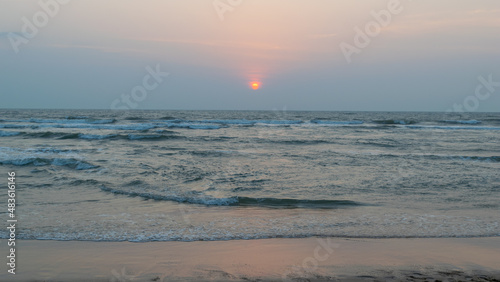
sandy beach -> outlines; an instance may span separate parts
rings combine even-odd
[[[7,274],[4,266],[0,277],[0,281],[322,281],[326,280],[335,281],[500,281],[500,238],[384,239],[304,238],[306,239],[268,239],[256,240],[134,243],[130,242],[43,241],[39,240],[22,240],[17,242],[17,263],[15,275]],[[6,240],[1,240],[0,245],[7,246]]]
[[[339,1],[282,0],[130,1],[0,0],[0,187],[0,214],[4,223],[0,231],[0,282],[209,281],[414,281],[425,282],[500,281],[500,0],[470,1],[357,0]]]

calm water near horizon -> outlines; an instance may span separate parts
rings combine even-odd
[[[18,231],[18,239],[91,240],[122,241],[220,240],[322,236],[357,237],[457,237],[500,236],[500,113],[313,112],[279,111],[119,111],[93,110],[0,110],[0,167],[6,183],[9,171],[16,171]],[[0,238],[8,238],[8,230],[0,230]],[[0,201],[7,203],[7,193],[2,193]],[[6,219],[7,211],[1,210],[0,215]]]

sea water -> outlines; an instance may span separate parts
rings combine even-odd
[[[133,241],[220,240],[323,236],[346,237],[459,237],[500,236],[500,113],[446,113],[245,111],[123,111],[89,110],[0,110],[0,169],[7,187],[8,172],[16,172],[18,239]],[[0,200],[7,206],[7,193],[1,193]],[[8,238],[8,230],[0,230],[0,238]],[[0,210],[0,216],[7,219],[6,208]]]

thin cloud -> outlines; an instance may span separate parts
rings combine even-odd
[[[240,48],[256,49],[273,50],[277,50],[290,49],[274,44],[269,44],[254,42],[246,42],[226,41],[222,41],[212,40],[208,41],[202,40],[177,39],[165,39],[157,38],[159,39],[151,38],[132,38],[132,40],[136,40],[154,42],[175,43],[186,44],[199,45],[219,47]]]
[[[62,44],[52,44],[49,46],[56,48],[60,48],[64,49],[71,48],[84,49],[88,49],[111,53],[150,53],[143,50],[136,49],[130,48],[123,48],[111,47],[92,45],[84,45]]]
[[[326,34],[313,34],[308,36],[315,39],[328,38],[329,38],[337,36],[337,34],[333,33],[330,33]]]
[[[384,29],[402,33],[418,33],[439,32],[445,29],[450,29],[469,28],[473,27],[480,28],[496,28],[500,27],[500,10],[473,10],[469,11],[460,11],[456,12],[452,11],[439,13],[437,12],[409,15],[402,21],[397,24],[390,25]]]

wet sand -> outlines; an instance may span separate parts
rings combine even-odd
[[[500,281],[500,237],[490,238],[368,239],[321,238],[180,242],[151,242],[145,243],[18,240],[16,255],[16,275],[8,274],[4,263],[1,269],[0,281]],[[4,246],[4,254],[7,254],[7,240],[0,240],[0,246]]]

